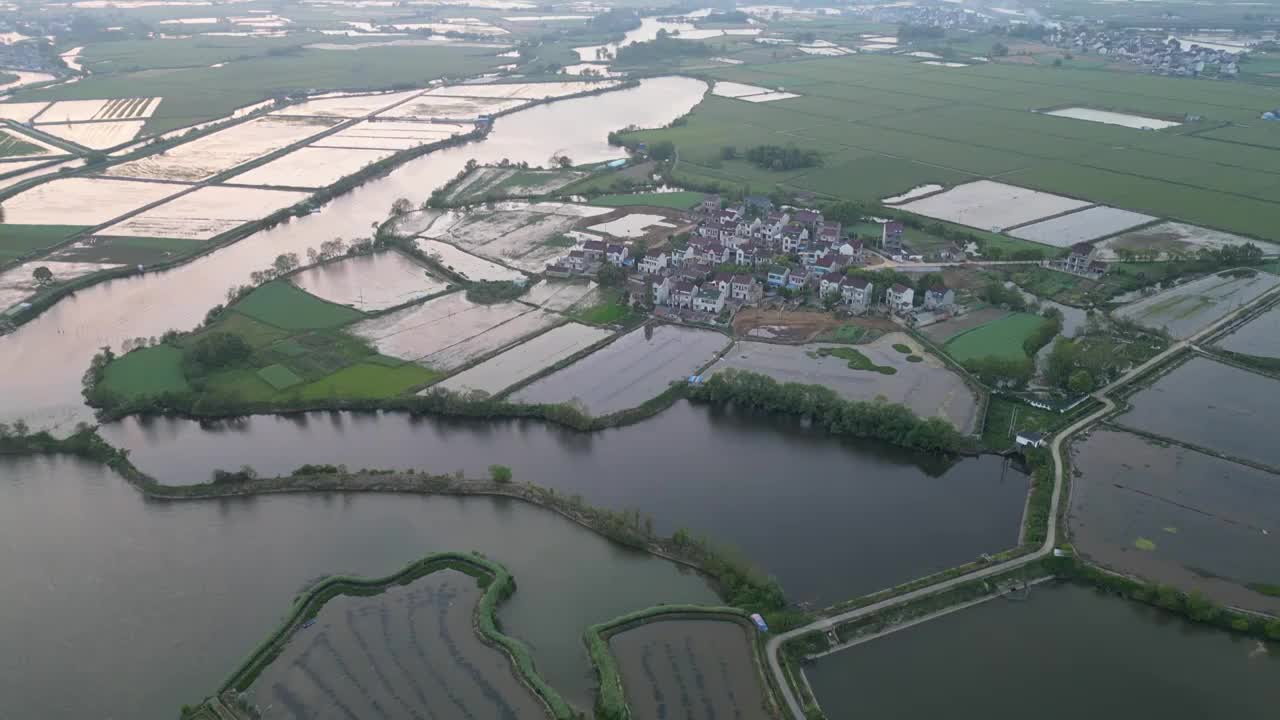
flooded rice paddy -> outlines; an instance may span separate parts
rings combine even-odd
[[[662,602],[716,603],[716,597],[704,580],[667,562],[617,546],[552,513],[519,502],[481,498],[430,498],[406,495],[307,494],[188,502],[149,502],[106,468],[67,458],[0,459],[0,562],[7,576],[0,599],[0,693],[7,713],[17,718],[109,717],[136,720],[170,720],[181,705],[207,697],[283,618],[296,594],[325,574],[383,577],[430,553],[450,550],[477,551],[508,567],[519,588],[497,611],[503,631],[529,644],[540,673],[575,706],[592,707],[594,678],[580,639],[585,627]]]
[[[1072,463],[1080,472],[1073,482],[1069,519],[1072,542],[1081,553],[1107,567],[1162,583],[1197,589],[1219,603],[1276,613],[1280,610],[1280,598],[1249,590],[1250,583],[1280,585],[1280,476],[1179,447],[1162,445],[1129,433],[1097,429],[1086,438],[1072,444]]]
[[[492,463],[511,466],[516,482],[533,482],[602,507],[652,514],[655,530],[666,535],[680,528],[741,551],[745,558],[779,579],[791,600],[825,605],[951,567],[1016,545],[1028,480],[994,455],[948,462],[872,444],[843,442],[784,420],[681,402],[653,418],[632,426],[587,434],[532,421],[455,421],[390,413],[313,413],[289,416],[256,416],[237,422],[207,424],[177,419],[130,419],[102,427],[107,441],[130,450],[135,465],[167,484],[207,482],[213,469],[251,465],[263,475],[287,474],[304,463],[346,464],[350,468],[410,468],[483,477]]]
[[[659,719],[728,717],[744,720],[767,720],[773,716],[767,709],[750,634],[755,631],[733,621],[702,619],[670,619],[645,624],[614,635],[609,639],[609,647],[618,664],[626,699],[634,717]]]
[[[1275,427],[1280,420],[1280,384],[1271,378],[1197,356],[1171,370],[1129,398],[1132,409],[1116,418],[1118,424],[1274,467],[1280,467],[1280,447],[1265,429]]]
[[[0,382],[0,422],[23,418],[34,427],[57,426],[66,428],[92,416],[82,403],[79,380],[94,353],[104,344],[118,348],[124,339],[193,328],[213,305],[224,302],[227,289],[247,281],[249,272],[267,267],[282,252],[304,252],[335,236],[351,239],[368,236],[371,222],[385,220],[393,201],[401,197],[422,199],[455,176],[472,157],[481,163],[496,162],[502,158],[539,165],[548,163],[554,154],[569,155],[578,164],[621,158],[626,151],[607,145],[607,132],[631,125],[658,127],[686,112],[701,99],[707,84],[687,78],[659,78],[643,80],[639,87],[538,106],[496,119],[493,130],[485,140],[428,154],[331,201],[315,214],[295,219],[254,235],[172,270],[119,279],[88,288],[62,300],[37,318],[0,340],[0,366],[7,370]]]
[[[1249,321],[1218,341],[1216,345],[1226,351],[1264,357],[1280,358],[1280,311],[1273,308]]]
[[[518,677],[507,654],[479,638],[472,622],[482,591],[474,578],[454,570],[439,570],[406,586],[393,586],[375,596],[339,596],[327,602],[308,627],[300,627],[248,690],[263,719],[314,717],[481,717],[502,720],[547,717],[543,702]]]
[[[610,330],[570,322],[552,329],[475,366],[449,378],[435,386],[455,392],[482,391],[490,395],[494,395],[573,356],[610,336]]]
[[[1197,626],[1158,610],[1075,586],[1040,585],[1023,602],[999,599],[862,644],[819,660],[805,672],[828,718],[880,717],[901,720],[928,720],[959,715],[1012,720],[1030,715],[1047,720],[1078,720],[1083,717],[1158,717],[1173,720],[1269,717],[1280,698],[1280,684],[1273,681],[1280,670],[1280,646]]]
[[[303,290],[330,302],[348,306],[367,312],[383,310],[445,291],[450,285],[413,260],[397,252],[389,251],[344,259],[307,270],[292,277],[292,282]]]
[[[1280,285],[1280,277],[1259,271],[1246,271],[1247,275],[1235,275],[1228,272],[1214,274],[1173,287],[1125,306],[1114,312],[1116,316],[1133,321],[1152,329],[1165,331],[1175,338],[1182,339],[1189,338]]]

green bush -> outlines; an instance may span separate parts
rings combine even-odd
[[[903,354],[911,354],[912,352],[911,348],[905,344],[897,343],[892,345],[893,349]]]

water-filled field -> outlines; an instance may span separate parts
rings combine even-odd
[[[1187,338],[1192,336],[1280,285],[1280,277],[1260,271],[1244,270],[1217,273],[1173,287],[1125,306],[1116,311],[1116,315],[1153,329],[1166,331],[1176,338]]]

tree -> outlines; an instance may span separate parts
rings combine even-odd
[[[511,468],[504,465],[494,464],[489,466],[489,471],[491,479],[495,482],[501,484],[507,484],[511,483],[513,474]]]
[[[277,275],[283,275],[299,267],[301,263],[300,259],[297,253],[279,254],[274,261],[272,267]]]
[[[720,156],[722,160],[733,160],[737,158],[738,154],[736,146],[723,146],[721,149]]]
[[[392,215],[398,217],[404,215],[413,210],[412,202],[408,199],[402,197],[395,200],[391,207],[391,211]]]
[[[915,298],[922,303],[926,291],[936,287],[945,287],[945,283],[941,274],[936,272],[929,272],[922,274],[916,284],[915,293]]]
[[[557,163],[560,168],[567,169],[573,167],[573,162],[569,156],[565,155],[562,155],[557,158]]]
[[[626,272],[620,267],[610,264],[606,264],[597,272],[597,280],[599,284],[605,287],[620,287],[624,285],[626,281]]]
[[[34,269],[32,274],[33,278],[39,285],[44,286],[49,284],[53,281],[54,277],[50,269],[46,266],[39,266]]]
[[[1000,42],[996,42],[991,49],[991,55],[994,57],[1006,57],[1009,53],[1009,48],[1004,44]]]
[[[1083,394],[1090,392],[1093,388],[1094,384],[1093,380],[1089,372],[1082,368],[1071,373],[1068,382],[1068,388],[1072,393]]]
[[[28,424],[23,419],[19,419],[14,421],[11,427],[13,436],[17,438],[25,438],[30,432]]]
[[[674,158],[676,152],[674,144],[670,141],[660,141],[649,146],[648,153],[650,158],[657,161],[663,161]]]

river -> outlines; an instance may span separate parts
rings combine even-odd
[[[994,455],[951,462],[896,450],[880,444],[841,442],[784,419],[744,414],[683,402],[640,424],[588,434],[554,427],[538,421],[465,421],[391,413],[317,413],[287,416],[261,416],[207,425],[175,418],[129,419],[102,427],[107,441],[130,450],[133,463],[165,484],[207,482],[213,469],[250,464],[262,475],[286,474],[304,463],[346,464],[350,468],[409,468],[483,475],[490,464],[510,465],[517,482],[531,481],[615,510],[637,509],[654,517],[656,529],[666,534],[680,527],[741,551],[749,560],[779,579],[791,600],[826,605],[954,566],[1016,545],[1028,480]]]
[[[0,380],[0,422],[22,418],[33,426],[63,428],[92,417],[80,398],[80,378],[97,349],[107,344],[118,348],[126,338],[157,336],[169,329],[188,330],[200,322],[209,308],[223,301],[228,288],[248,281],[249,272],[267,267],[279,253],[300,253],[336,236],[348,239],[369,236],[372,224],[385,219],[394,200],[403,196],[419,203],[457,174],[472,157],[482,163],[507,159],[545,166],[553,155],[566,155],[579,164],[624,157],[625,150],[607,145],[607,133],[630,125],[660,127],[693,108],[706,90],[705,83],[686,78],[644,79],[639,87],[542,105],[499,118],[486,140],[425,155],[328,203],[321,211],[259,233],[172,270],[119,279],[94,286],[62,300],[16,332],[0,338],[0,366],[6,370]]]
[[[498,612],[505,631],[530,643],[541,673],[579,709],[592,707],[594,679],[580,638],[587,625],[662,602],[714,603],[717,598],[703,579],[668,562],[617,546],[553,513],[512,500],[380,495],[296,495],[186,502],[147,501],[121,478],[105,468],[70,458],[0,459],[0,564],[5,576],[0,598],[0,718],[96,718],[120,720],[171,720],[183,703],[195,703],[212,692],[285,615],[298,591],[323,574],[386,575],[431,552],[479,551],[509,567],[519,588]]]
[[[1076,720],[1083,718],[1160,718],[1164,720],[1273,717],[1280,695],[1280,647],[1195,625],[1159,610],[1071,585],[1033,587],[1030,598],[1021,602],[999,599],[827,656],[805,671],[828,718],[864,717],[921,720],[955,716],[1003,719]]]

